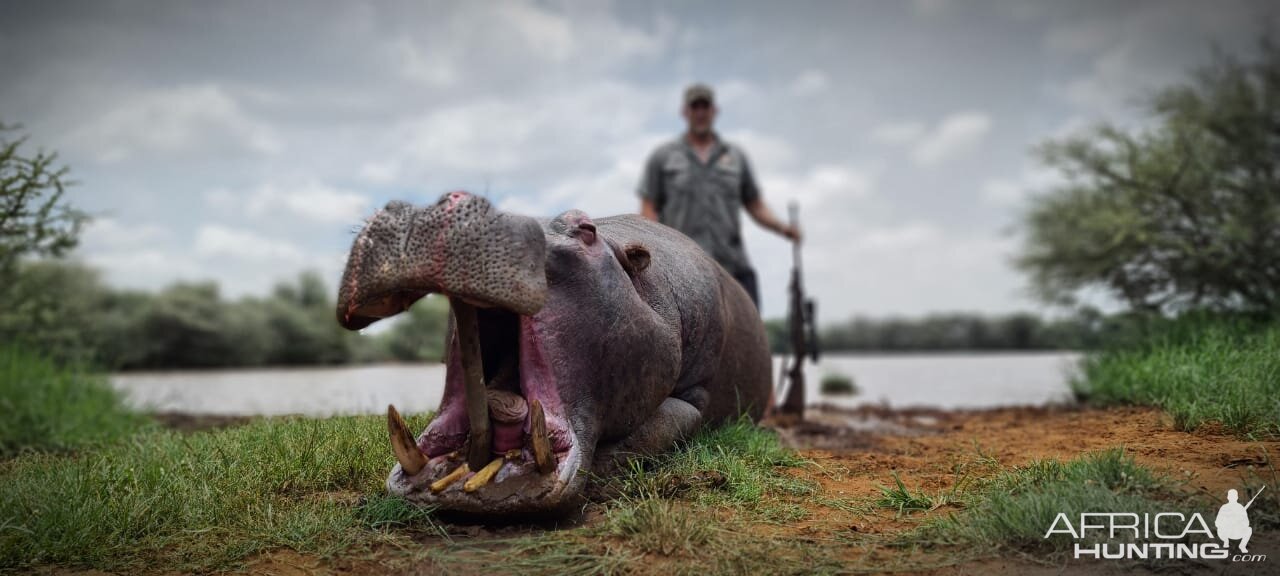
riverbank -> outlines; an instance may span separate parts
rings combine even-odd
[[[991,486],[1035,480],[1041,494],[1061,489],[1069,475],[1039,479],[1048,462],[1087,471],[1108,467],[1122,471],[1117,480],[1093,480],[1102,494],[1210,514],[1230,487],[1251,495],[1262,483],[1274,487],[1280,441],[1247,441],[1211,425],[1184,433],[1165,412],[1151,408],[1080,409],[1059,407],[969,411],[815,410],[804,427],[733,427],[695,440],[689,448],[611,484],[577,516],[544,525],[453,525],[381,497],[381,481],[392,461],[377,417],[314,420],[266,418],[227,428],[177,434],[165,432],[77,465],[75,458],[22,457],[0,468],[0,485],[7,503],[20,487],[24,498],[57,487],[17,486],[15,477],[47,482],[57,470],[62,480],[115,461],[117,470],[168,459],[169,481],[149,477],[152,490],[111,474],[81,479],[102,491],[123,490],[96,516],[93,495],[62,494],[68,528],[144,511],[129,508],[133,496],[152,515],[172,513],[176,518],[119,518],[114,531],[96,541],[85,526],[78,553],[71,536],[59,536],[60,553],[29,564],[31,547],[5,549],[5,567],[57,573],[151,573],[229,571],[262,574],[488,573],[487,565],[528,573],[735,573],[745,569],[777,573],[853,572],[1024,573],[1075,565],[1058,545],[1030,546],[1011,535],[964,537],[990,497]],[[1273,488],[1262,495],[1251,517],[1258,533],[1250,549],[1280,551],[1280,501]],[[16,546],[14,527],[32,528],[12,517],[4,538]],[[213,500],[193,502],[203,481]],[[156,509],[155,494],[176,491],[162,499],[174,508]],[[151,454],[145,444],[169,446]]]

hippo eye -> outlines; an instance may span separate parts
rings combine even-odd
[[[651,258],[649,250],[645,246],[638,244],[628,244],[624,247],[619,245],[611,239],[606,239],[606,242],[613,252],[615,257],[621,265],[628,276],[633,278],[642,272],[649,266]]]
[[[624,252],[633,269],[635,274],[642,272],[650,265],[650,253],[647,248],[641,245],[633,244],[627,245]]]

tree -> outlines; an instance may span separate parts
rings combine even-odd
[[[19,258],[26,255],[60,256],[75,246],[78,235],[88,216],[64,203],[63,195],[68,184],[68,168],[55,166],[56,154],[38,151],[32,157],[22,151],[28,137],[9,137],[18,127],[0,124],[0,280],[11,281]]]
[[[1101,287],[1139,311],[1175,312],[1195,308],[1273,312],[1280,309],[1280,51],[1268,35],[1260,40],[1258,55],[1249,61],[1217,53],[1212,64],[1190,75],[1184,83],[1161,90],[1148,103],[1154,121],[1149,128],[1131,131],[1104,124],[1090,135],[1046,142],[1037,151],[1043,162],[1062,171],[1068,183],[1034,199],[1023,221],[1028,237],[1016,264],[1032,276],[1033,286],[1046,301],[1072,305],[1081,290]]]
[[[415,303],[386,335],[388,350],[395,359],[403,361],[438,362],[442,359],[446,345],[447,330],[449,319],[449,307],[447,299],[439,296],[428,296]]]

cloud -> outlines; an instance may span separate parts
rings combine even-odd
[[[548,91],[527,93],[518,98],[491,96],[441,107],[401,120],[365,148],[370,159],[362,162],[358,171],[365,180],[382,184],[411,183],[452,173],[473,182],[495,175],[519,175],[522,181],[511,184],[527,187],[543,178],[558,179],[568,172],[577,172],[615,163],[612,152],[638,136],[645,136],[651,119],[662,111],[670,111],[673,107],[655,91],[642,91],[633,86],[610,81],[592,81]]]
[[[829,80],[826,74],[819,70],[810,69],[803,72],[793,80],[790,89],[792,93],[798,96],[811,96],[825,91],[829,85]]]
[[[774,202],[779,202],[783,198],[797,201],[802,207],[815,208],[825,207],[829,210],[836,206],[850,206],[851,201],[863,199],[871,195],[874,184],[874,177],[869,171],[842,165],[821,164],[810,166],[801,173],[783,173],[766,175],[761,180],[763,193]]]
[[[883,124],[874,127],[871,132],[872,140],[880,143],[894,145],[909,144],[914,142],[924,135],[926,129],[923,123],[916,121],[903,121]]]
[[[1003,179],[992,179],[984,182],[981,187],[981,196],[983,200],[989,204],[996,205],[1008,205],[1015,204],[1022,200],[1024,192],[1019,183]]]
[[[960,112],[948,116],[941,121],[935,129],[920,138],[912,149],[912,158],[917,165],[923,167],[934,167],[978,144],[990,130],[991,120],[988,115],[978,112]]]
[[[170,236],[168,229],[159,225],[147,223],[126,225],[111,217],[97,217],[90,221],[83,230],[80,239],[80,244],[96,251],[145,247],[166,239]]]
[[[90,151],[95,160],[102,163],[120,162],[140,154],[166,154],[206,151],[229,148],[262,154],[275,154],[282,151],[283,146],[278,136],[264,124],[250,118],[226,90],[216,84],[197,84],[141,91],[121,100],[118,105],[76,131],[69,139],[74,145]]]
[[[1265,27],[1260,22],[1274,21],[1280,14],[1274,2],[1238,2],[1233,10],[1206,10],[1204,3],[1191,0],[1172,0],[1164,2],[1124,4],[1125,9],[1058,19],[1044,36],[1043,45],[1049,53],[1069,61],[1083,61],[1085,70],[1065,79],[1051,79],[1046,83],[1049,93],[1057,95],[1081,112],[1115,121],[1146,113],[1138,103],[1158,89],[1186,79],[1192,68],[1209,62],[1211,47],[1236,54],[1255,50],[1257,34]]]
[[[254,231],[207,223],[198,230],[194,245],[195,253],[202,257],[227,257],[238,260],[258,262],[268,262],[282,265],[297,264],[305,261],[304,252],[292,243],[263,236]]]
[[[205,205],[225,213],[279,222],[284,216],[312,223],[323,224],[352,222],[366,212],[371,203],[370,198],[365,194],[333,187],[315,180],[307,180],[292,184],[276,183],[263,183],[247,191],[238,193],[224,188],[216,188],[204,193]]]
[[[759,174],[768,171],[785,169],[791,167],[797,159],[796,149],[792,143],[777,136],[766,134],[756,130],[746,129],[727,132],[724,136],[726,140],[742,149],[748,157],[753,169]]]

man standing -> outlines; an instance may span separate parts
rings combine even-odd
[[[799,229],[781,222],[763,202],[755,177],[744,153],[737,147],[720,139],[713,129],[717,109],[712,89],[704,84],[693,84],[684,91],[682,114],[689,127],[684,134],[654,151],[648,160],[638,191],[641,198],[641,216],[675,228],[691,238],[727,270],[742,285],[758,308],[759,298],[756,276],[746,255],[740,232],[739,209],[744,208],[758,224],[794,241],[800,241]]]

